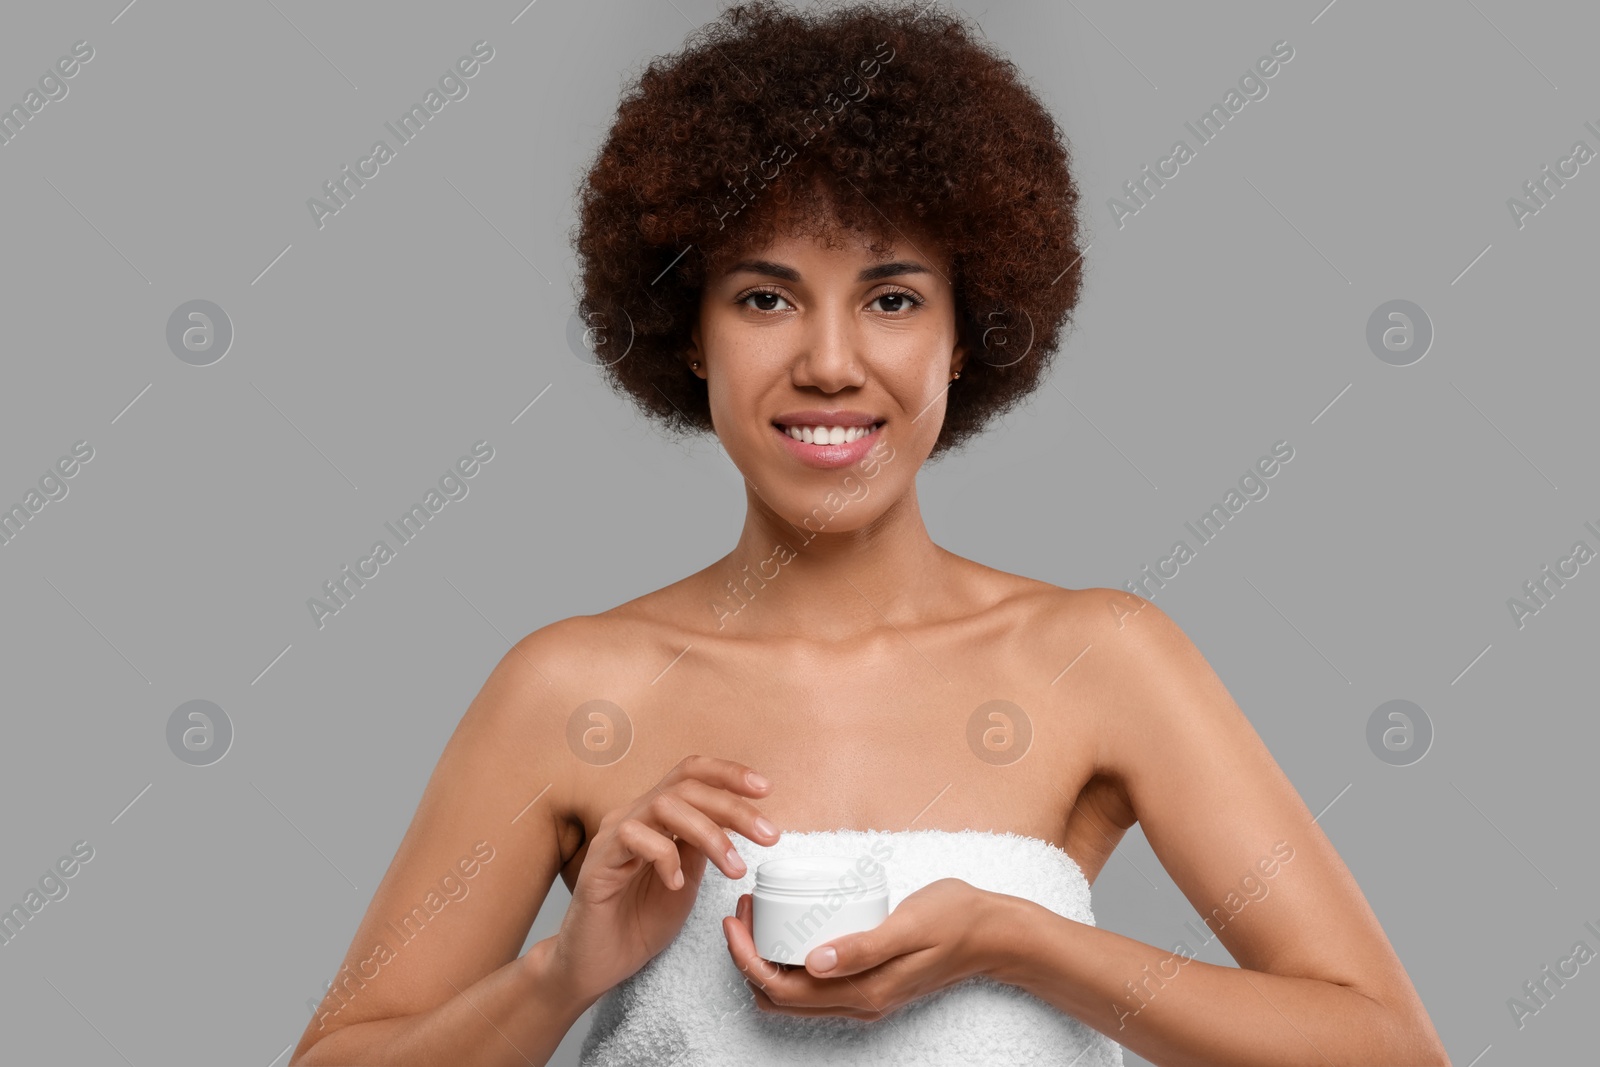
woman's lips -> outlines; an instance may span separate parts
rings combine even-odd
[[[851,466],[861,461],[869,450],[877,444],[884,426],[881,422],[870,432],[849,443],[823,445],[809,444],[794,438],[782,427],[772,423],[772,429],[792,456],[806,465],[821,469],[833,469]]]

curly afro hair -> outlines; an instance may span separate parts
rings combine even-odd
[[[672,433],[713,433],[706,384],[683,363],[705,282],[736,253],[766,245],[778,228],[831,240],[841,230],[866,234],[880,255],[904,223],[935,234],[951,266],[959,333],[970,352],[961,377],[949,390],[945,420],[930,459],[966,441],[1037,388],[1080,294],[1083,268],[1076,187],[1063,134],[1010,60],[999,55],[958,15],[911,3],[865,3],[801,12],[771,0],[734,5],[691,37],[683,52],[651,61],[622,97],[613,126],[579,184],[580,216],[571,238],[581,266],[575,293],[581,320],[627,343],[623,357],[596,360],[609,384]]]

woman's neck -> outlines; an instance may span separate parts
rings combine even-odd
[[[927,534],[914,489],[867,526],[854,524],[849,498],[836,495],[793,525],[752,492],[745,524],[734,550],[703,572],[710,583],[721,630],[752,636],[805,633],[820,640],[842,640],[868,630],[943,616],[950,590],[943,580],[958,558],[936,545]]]

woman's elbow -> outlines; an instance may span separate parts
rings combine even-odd
[[[1391,1028],[1393,1056],[1392,1062],[1425,1067],[1451,1067],[1449,1056],[1428,1015],[1413,991],[1407,1002],[1392,1010],[1393,1023]]]

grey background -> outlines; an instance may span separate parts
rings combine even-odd
[[[96,854],[0,957],[3,1058],[67,1063],[284,1064],[348,944],[456,720],[510,641],[558,617],[599,611],[676,579],[727,551],[743,517],[737,476],[711,442],[675,447],[623,406],[567,348],[573,184],[613,113],[623,78],[718,13],[707,1],[400,4],[109,2],[7,5],[0,40],[0,104],[10,105],[81,38],[96,55],[0,154],[4,218],[0,502],[10,507],[80,438],[95,456],[0,554],[3,643],[0,901],[9,907],[78,839]],[[1092,244],[1085,297],[1048,386],[968,452],[926,469],[920,491],[935,540],[981,562],[1067,586],[1120,586],[1157,558],[1278,439],[1296,450],[1269,487],[1155,597],[1205,652],[1358,878],[1459,1065],[1564,1062],[1591,1055],[1600,966],[1590,964],[1519,1031],[1505,1002],[1600,923],[1593,794],[1599,564],[1590,564],[1519,630],[1505,602],[1600,523],[1595,437],[1594,245],[1600,163],[1591,163],[1519,230],[1505,203],[1600,121],[1596,10],[1557,3],[1007,3],[961,5],[1027,74],[1072,141]],[[469,490],[319,632],[304,605],[479,438],[496,450]],[[320,231],[304,205],[480,38],[496,53],[455,100]],[[1195,917],[1135,828],[1094,887],[1100,925],[1167,947]],[[1296,51],[1257,99],[1120,230],[1106,204],[1282,38]],[[1404,368],[1380,362],[1364,341],[1368,315],[1392,298],[1419,303],[1437,331],[1427,358]],[[168,315],[192,299],[213,300],[232,318],[232,350],[208,368],[180,362],[165,343]],[[235,729],[231,751],[211,767],[185,765],[165,740],[172,710],[195,698],[217,702]],[[1367,748],[1368,716],[1396,697],[1421,705],[1436,731],[1426,759],[1391,767]],[[558,880],[529,940],[552,933],[569,897]],[[574,1063],[584,1018],[553,1062]]]

